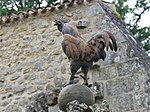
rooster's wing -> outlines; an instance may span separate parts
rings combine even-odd
[[[71,59],[75,60],[79,59],[80,53],[79,49],[78,49],[80,41],[81,40],[79,40],[71,35],[67,34],[65,34],[64,36],[63,34],[64,40],[62,42],[62,47],[64,52],[69,59]]]

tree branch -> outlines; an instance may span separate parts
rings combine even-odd
[[[2,9],[4,5],[6,8],[6,5],[5,5],[7,1],[5,1],[1,7]]]
[[[12,0],[17,8],[19,11],[19,7],[15,1],[16,0]]]
[[[148,11],[146,10],[150,9],[150,6],[148,7],[144,7],[143,11],[141,13],[137,15],[138,17],[136,21],[135,22],[136,26],[137,24],[140,20],[143,13],[144,15],[145,11]]]

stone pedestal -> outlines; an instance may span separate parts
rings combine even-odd
[[[84,103],[88,106],[90,106],[94,104],[95,102],[95,100],[93,92],[86,86],[84,85],[73,84],[69,85],[62,89],[59,95],[58,102],[58,103],[60,110],[61,110],[65,111],[68,103],[74,100],[76,100],[81,103]]]

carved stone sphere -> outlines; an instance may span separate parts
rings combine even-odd
[[[84,103],[89,106],[93,105],[95,102],[94,94],[93,93],[90,88],[84,85],[74,84],[70,84],[72,85],[69,85],[63,88],[60,93],[58,99],[58,103],[60,110],[65,111],[68,103],[74,100],[76,100],[80,103]]]

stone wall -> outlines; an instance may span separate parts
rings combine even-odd
[[[29,18],[20,20],[15,22],[3,25],[0,26],[0,93],[0,111],[5,112],[25,112],[25,106],[27,105],[28,101],[33,95],[42,91],[50,90],[55,87],[61,87],[67,82],[70,72],[69,61],[62,51],[61,47],[62,35],[53,24],[53,17],[56,15],[62,15],[70,19],[70,25],[76,27],[76,23],[81,20],[88,22],[88,28],[78,30],[83,37],[87,39],[91,36],[105,30],[112,32],[116,37],[119,49],[116,53],[109,51],[107,53],[107,57],[105,61],[100,61],[94,64],[89,73],[90,83],[96,81],[100,84],[103,89],[104,99],[106,99],[110,105],[110,108],[115,112],[149,112],[150,108],[150,71],[147,67],[142,64],[142,60],[146,60],[149,65],[149,58],[144,57],[142,59],[135,55],[134,50],[125,37],[126,36],[112,21],[106,14],[102,7],[96,2],[94,1],[90,3],[74,6],[62,11],[56,11],[52,13],[48,13],[39,15],[34,17],[30,16]],[[77,74],[81,74],[80,70]],[[82,82],[82,80],[78,82]]]

